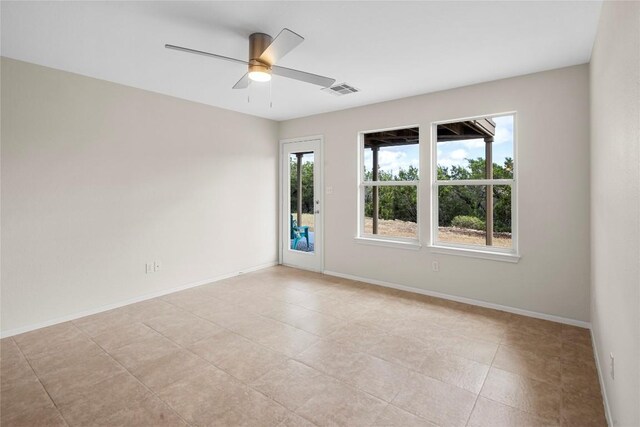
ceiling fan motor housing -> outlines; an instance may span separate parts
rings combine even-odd
[[[259,58],[262,54],[272,42],[272,38],[270,35],[262,33],[252,33],[249,38],[249,63],[248,72],[270,72],[271,64],[259,60]]]

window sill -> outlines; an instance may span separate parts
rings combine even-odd
[[[386,239],[381,239],[366,237],[355,237],[354,239],[356,243],[376,246],[380,246],[396,248],[412,250],[420,250],[422,246],[418,241],[405,241]]]
[[[497,261],[514,263],[518,263],[521,257],[520,255],[513,253],[508,253],[487,251],[463,248],[449,247],[434,245],[428,245],[432,253],[460,256],[483,259]]]

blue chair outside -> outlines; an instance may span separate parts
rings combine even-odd
[[[291,215],[290,225],[291,224],[290,230],[291,248],[292,249],[296,250],[299,242],[304,238],[306,242],[306,248],[309,249],[309,226],[298,226],[296,221],[293,215]]]

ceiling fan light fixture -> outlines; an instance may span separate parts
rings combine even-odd
[[[251,71],[248,73],[248,77],[253,81],[258,82],[267,82],[271,80],[271,75],[269,72],[265,71]]]
[[[271,69],[267,65],[261,64],[249,64],[248,76],[250,80],[257,82],[267,82],[271,80]]]

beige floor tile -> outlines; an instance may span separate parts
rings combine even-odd
[[[322,392],[336,381],[335,380],[312,368],[294,360],[288,360],[287,362],[273,369],[250,384],[255,389],[279,403],[288,409],[294,411],[308,401],[314,395]]]
[[[252,340],[256,340],[264,336],[283,331],[288,326],[281,322],[264,316],[263,316],[252,313],[242,313],[244,314],[232,324],[226,327],[231,331]]]
[[[364,349],[367,353],[372,355],[417,371],[423,364],[429,347],[422,341],[406,337],[385,334]]]
[[[64,410],[70,425],[144,426],[169,425],[257,425],[290,426],[335,425],[358,426],[464,425],[468,419],[470,426],[606,425],[589,330],[285,267],[276,267],[126,306],[0,341],[1,425],[66,425],[55,404]]]
[[[387,331],[371,326],[364,325],[356,321],[351,321],[346,323],[332,333],[325,337],[326,340],[334,341],[357,349],[360,351],[366,351],[372,346],[380,342],[384,337],[388,335]]]
[[[550,420],[538,417],[511,407],[485,398],[481,396],[477,401],[467,426],[472,427],[550,427],[559,425],[557,420]]]
[[[314,298],[314,294],[312,293],[305,292],[290,286],[279,286],[276,288],[271,290],[269,293],[272,298],[288,303],[293,304],[301,303],[305,301],[309,301]]]
[[[412,373],[400,392],[392,402],[396,406],[404,410],[415,414],[431,422],[442,425],[457,426],[464,426],[473,408],[477,395],[473,393],[429,377],[416,373]]]
[[[110,354],[127,369],[131,371],[137,371],[140,367],[174,352],[177,352],[180,348],[171,341],[158,333],[154,333],[141,340],[137,341],[114,350]]]
[[[68,403],[78,391],[86,388],[124,372],[124,369],[114,360],[109,356],[105,354],[100,354],[41,375],[39,377],[47,391],[57,405]]]
[[[562,325],[562,329],[561,336],[563,342],[569,342],[573,343],[580,344],[591,347],[592,343],[591,337],[591,333],[589,329],[568,325]]]
[[[499,346],[499,344],[486,341],[476,340],[466,338],[452,334],[447,336],[442,336],[426,341],[430,348],[443,353],[448,353],[484,364],[491,364]]]
[[[314,346],[300,355],[298,359],[304,363],[326,374],[339,379],[385,401],[391,401],[400,390],[408,375],[408,369],[386,361],[354,350],[339,343],[324,341]]]
[[[318,341],[320,337],[302,330],[282,323],[280,327],[271,330],[259,336],[253,338],[254,341],[270,349],[288,356],[293,357],[307,349]]]
[[[435,351],[427,351],[423,360],[423,364],[416,370],[425,375],[466,390],[476,394],[479,393],[490,368],[489,365],[483,364],[451,354],[437,352]]]
[[[513,323],[518,316],[502,311],[478,306],[466,305],[464,311],[461,315],[462,318],[484,322],[489,322],[495,324],[501,324],[507,326]]]
[[[0,340],[0,362],[12,362],[24,359],[24,357],[22,353],[13,339],[14,338],[4,338]]]
[[[436,425],[415,415],[389,404],[382,412],[372,425],[372,427],[436,427]]]
[[[268,293],[263,290],[255,290],[241,289],[221,295],[219,299],[228,303],[236,305],[246,312],[260,314],[275,310],[287,304],[280,300],[270,297]]]
[[[264,316],[287,324],[318,336],[327,336],[336,330],[341,326],[345,324],[343,320],[292,304],[286,303],[278,308],[264,312],[263,313]]]
[[[317,279],[306,278],[302,277],[286,277],[280,280],[284,286],[288,286],[295,289],[309,293],[316,293],[325,289],[331,286],[336,286],[333,284],[327,283]]]
[[[267,319],[257,314],[248,312],[237,305],[226,303],[225,304],[224,308],[220,308],[212,309],[208,307],[200,307],[192,311],[192,313],[223,327],[235,331],[244,326],[250,323],[260,324],[262,320]],[[271,319],[266,320],[271,321]]]
[[[148,337],[155,334],[155,333],[152,329],[140,322],[136,322],[128,325],[117,327],[93,337],[93,341],[103,348],[106,352],[111,352],[123,346]]]
[[[44,355],[61,351],[66,349],[83,341],[87,343],[88,339],[71,321],[63,323],[22,334],[12,337],[26,358],[33,359]]]
[[[534,353],[505,346],[501,346],[496,355],[493,362],[494,367],[533,379],[555,384],[559,383],[561,378],[561,363],[559,358],[551,356],[545,356],[538,353]]]
[[[563,362],[568,363],[580,363],[595,366],[595,362],[593,350],[591,345],[584,345],[572,342],[563,342],[561,349],[561,358]]]
[[[187,346],[202,339],[213,335],[223,330],[220,326],[185,311],[180,312],[175,312],[159,315],[143,321],[148,326],[171,340],[181,346]]]
[[[2,392],[0,403],[0,414],[3,420],[2,424],[5,425],[4,420],[8,420],[14,418],[23,417],[31,411],[40,408],[52,406],[53,404],[47,393],[40,382],[36,380],[24,381],[13,386]]]
[[[335,381],[328,387],[308,400],[296,413],[319,426],[368,426],[372,424],[386,406],[385,402],[356,389]]]
[[[308,309],[317,311],[324,314],[342,319],[353,319],[366,310],[364,307],[353,304],[349,302],[318,295],[316,294],[314,299],[311,301],[304,301],[297,304]]]
[[[6,358],[0,361],[0,392],[4,392],[9,389],[23,382],[32,382],[37,381],[36,375],[25,358],[20,355],[22,358]]]
[[[206,368],[210,364],[188,350],[181,350],[176,352],[172,352],[164,356],[146,363],[137,367],[132,373],[144,384],[152,390],[157,391],[169,385],[185,376]]]
[[[529,333],[524,330],[515,328],[507,330],[501,344],[519,350],[538,354],[545,357],[561,357],[562,341],[560,335],[545,335]]]
[[[125,307],[121,307],[116,309],[81,318],[73,321],[76,326],[92,337],[98,335],[114,328],[124,326],[135,323],[135,320],[127,314],[128,309]]]
[[[279,427],[312,427],[316,426],[316,425],[294,413],[290,413],[287,417],[282,423],[277,426]]]
[[[204,291],[198,287],[162,296],[159,299],[182,309],[190,311],[200,306],[206,302],[211,301],[212,304],[216,304],[216,299],[211,295],[215,292],[209,291]]]
[[[125,307],[126,313],[135,321],[142,321],[159,315],[163,315],[169,313],[182,311],[178,307],[165,301],[160,298],[156,298],[144,301],[129,305]]]
[[[340,343],[325,340],[317,343],[296,357],[297,360],[322,372],[333,377],[343,379],[347,378],[353,373],[357,371],[361,354],[353,348]]]
[[[575,363],[562,363],[561,372],[561,376],[562,392],[571,394],[591,396],[599,398],[601,395],[601,391],[597,371],[595,366],[588,363],[573,362]]]
[[[455,323],[451,328],[455,333],[461,336],[473,339],[478,339],[491,342],[498,343],[502,342],[508,328],[507,324],[489,319],[479,319],[475,317],[469,317],[464,315],[456,319]]]
[[[397,313],[389,315],[388,322],[392,324],[390,330],[392,334],[420,340],[426,343],[431,343],[438,338],[445,338],[452,335],[452,331],[441,325],[442,320],[428,315],[410,318]]]
[[[561,337],[564,326],[560,323],[534,318],[522,316],[517,316],[515,320],[513,327],[522,332],[533,335]]]
[[[561,418],[561,425],[568,427],[576,426],[585,427],[606,427],[607,425],[602,398],[599,396],[591,396],[577,395],[570,393],[563,393],[562,399]]]
[[[366,354],[361,354],[356,365],[356,369],[348,374],[344,381],[372,395],[388,402],[392,401],[405,383],[409,375],[409,369]]]
[[[62,417],[60,413],[54,405],[50,403],[50,405],[34,408],[32,408],[28,411],[18,414],[5,413],[3,412],[0,418],[0,424],[4,426],[19,427],[32,427],[36,426],[41,427],[64,427],[68,425]]]
[[[358,287],[350,285],[346,285],[342,284],[344,285],[339,285],[325,288],[315,293],[319,296],[331,298],[339,300],[347,300],[351,297],[356,296],[359,289]]]
[[[114,427],[112,426],[124,427],[128,426],[133,427],[167,427],[171,426],[180,427],[186,427],[187,425],[175,412],[159,399],[153,396],[143,400],[138,401],[131,405],[116,412],[110,416],[102,419],[97,423],[92,421],[93,426],[102,424],[106,427]]]
[[[481,392],[482,396],[540,417],[552,420],[558,420],[560,415],[560,409],[561,397],[560,384],[551,384],[525,377],[495,368],[491,368]]]
[[[166,295],[160,298],[163,302],[171,304],[175,310],[184,310],[195,314],[198,311],[202,311],[206,313],[227,309],[229,306],[229,302],[214,298],[202,298],[196,295],[181,292],[179,293]]]
[[[255,391],[246,387],[242,383],[220,370],[211,366],[206,369],[186,377],[159,391],[158,396],[190,424],[197,425],[277,425],[287,417],[288,411],[274,401]]]
[[[93,357],[98,356],[105,355],[104,350],[91,340],[85,338],[78,340],[71,340],[67,342],[68,346],[60,347],[57,351],[49,353],[40,353],[37,358],[32,359],[30,363],[36,374],[40,376],[54,372],[60,369],[68,367],[72,365],[78,365],[83,363]]]
[[[391,309],[388,306],[383,308],[372,309],[366,308],[362,310],[352,321],[356,322],[361,325],[395,333],[397,329],[401,329],[408,334],[397,333],[397,335],[413,337],[414,330],[418,330],[421,328],[413,322],[409,321],[405,324],[402,320],[406,320],[400,315],[401,310]]]
[[[77,390],[72,396],[66,396],[66,403],[58,405],[63,416],[71,425],[86,426],[95,423],[99,424],[99,420],[106,418],[123,409],[129,407],[133,404],[152,395],[143,385],[127,372],[117,375],[88,387]]]
[[[288,359],[284,355],[271,350],[229,331],[224,331],[220,333],[196,343],[189,348],[192,351],[224,371],[243,381],[248,382],[252,381],[263,375],[270,370],[284,363]]]

